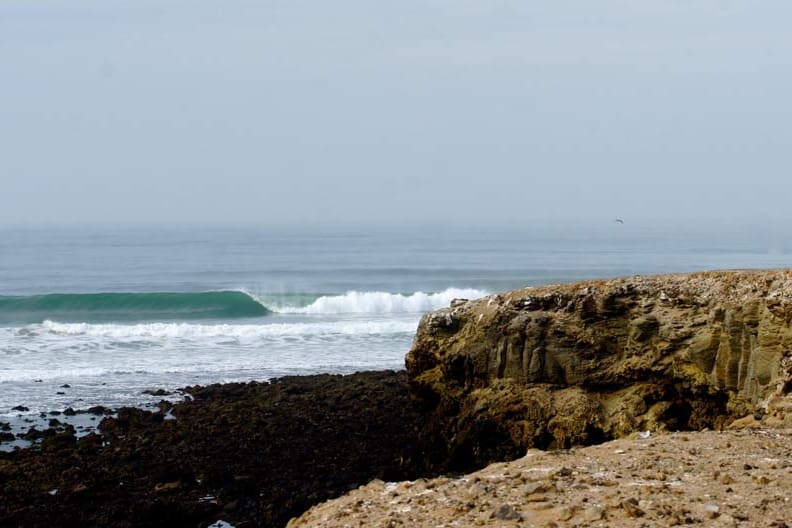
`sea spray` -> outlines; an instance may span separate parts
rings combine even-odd
[[[451,300],[457,298],[475,299],[484,296],[487,292],[476,289],[449,288],[441,292],[435,293],[417,292],[405,295],[382,292],[365,292],[351,291],[341,295],[328,295],[320,297],[307,306],[289,306],[273,307],[274,310],[280,313],[309,314],[374,314],[419,313],[435,310],[449,305]]]

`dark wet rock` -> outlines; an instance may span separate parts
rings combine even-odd
[[[7,432],[3,431],[5,432],[0,432],[0,442],[8,442],[13,441],[17,438],[16,437],[13,433]]]
[[[63,411],[63,414],[66,416],[74,416],[77,414],[75,410],[73,408],[69,407]]]
[[[40,430],[35,427],[31,427],[26,433],[21,433],[17,435],[20,438],[29,441],[33,442],[48,437],[55,436],[56,432],[54,429],[50,428],[44,430]]]
[[[29,408],[25,406],[21,405],[17,405],[19,406],[12,407],[11,411],[12,410],[21,412],[25,412],[29,411]]]
[[[70,388],[72,387],[68,384],[64,384],[59,387],[61,388]]]
[[[0,431],[9,431],[11,430],[11,426],[10,423],[4,422],[0,422]]]
[[[173,392],[167,391],[163,389],[157,389],[155,390],[143,390],[142,394],[154,396],[168,396],[173,394]]]
[[[113,414],[112,410],[100,405],[101,406],[94,406],[89,408],[85,410],[79,410],[75,412],[82,414],[105,415]]]
[[[73,449],[76,442],[75,430],[72,426],[68,426],[65,431],[44,437],[42,444],[42,451],[57,452],[67,451]]]
[[[151,427],[156,428],[163,420],[162,415],[135,408],[123,408],[118,411],[116,418],[105,418],[99,423],[99,428],[103,435],[111,440],[123,439],[127,434],[145,430]]]
[[[331,375],[283,378],[272,382],[189,387],[195,400],[174,405],[171,411],[177,420],[165,420],[163,413],[134,409],[119,409],[116,417],[103,417],[100,433],[75,439],[73,427],[62,433],[45,433],[39,450],[24,450],[0,454],[2,492],[0,496],[0,526],[103,526],[122,527],[207,526],[221,518],[237,527],[281,526],[310,506],[342,494],[373,479],[398,480],[422,477],[421,456],[413,439],[422,415],[413,407],[405,372],[374,372],[343,376]]]

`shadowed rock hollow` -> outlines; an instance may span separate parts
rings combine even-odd
[[[789,424],[792,407],[788,394],[792,389],[792,271],[736,271],[625,278],[522,289],[473,301],[457,300],[449,307],[424,316],[405,362],[414,392],[428,404],[433,415],[421,433],[430,447],[428,456],[436,467],[464,469],[506,457],[520,457],[528,447],[547,448],[596,443],[640,430],[672,430],[721,428],[740,416],[754,415],[771,425]]]

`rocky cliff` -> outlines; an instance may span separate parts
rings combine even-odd
[[[501,458],[522,456],[528,447],[547,448],[596,443],[640,430],[680,430],[724,427],[744,415],[779,426],[792,421],[792,271],[734,271],[628,278],[530,288],[473,300],[457,300],[448,308],[428,314],[422,320],[405,362],[413,390],[433,414],[422,434],[435,442],[429,456],[438,467],[465,469]]]

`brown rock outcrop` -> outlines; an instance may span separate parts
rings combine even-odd
[[[770,271],[731,271],[628,278],[529,288],[469,301],[454,301],[450,307],[425,315],[405,361],[413,389],[434,414],[424,430],[424,438],[436,440],[428,456],[438,468],[465,469],[507,457],[521,456],[530,447],[566,447],[620,437],[637,430],[672,430],[722,428],[740,417],[754,414],[769,425],[789,425],[792,418],[792,295],[792,270]]]

